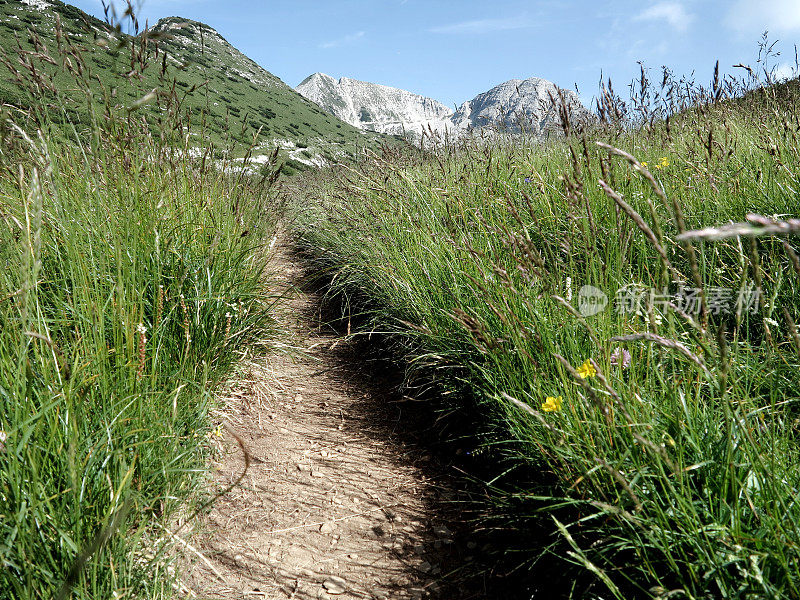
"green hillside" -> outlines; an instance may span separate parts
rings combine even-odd
[[[243,147],[256,141],[255,154],[268,154],[278,145],[286,156],[309,163],[322,157],[331,160],[353,155],[359,147],[377,145],[379,137],[359,130],[326,113],[233,47],[211,27],[195,21],[174,17],[162,19],[151,29],[134,37],[58,0],[0,0],[0,46],[6,53],[6,62],[0,82],[0,101],[16,106],[27,106],[31,102],[58,97],[57,106],[73,106],[65,112],[71,124],[87,127],[91,119],[86,107],[87,94],[79,80],[88,79],[95,106],[103,106],[104,94],[110,94],[118,111],[128,110],[152,90],[159,92],[146,108],[158,117],[158,111],[179,110],[191,118],[192,146],[203,147],[210,143],[224,147],[234,143]],[[18,77],[33,78],[42,77],[43,98],[31,98],[21,95]],[[162,99],[170,93],[179,101],[168,110]],[[79,60],[84,60],[84,70],[76,67]],[[82,73],[70,73],[70,67]],[[48,91],[47,81],[54,83]]]

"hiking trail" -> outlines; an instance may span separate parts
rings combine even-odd
[[[182,570],[182,589],[189,597],[226,599],[255,598],[303,600],[333,598],[358,599],[484,597],[483,591],[446,591],[441,579],[452,566],[469,560],[476,543],[463,540],[451,530],[458,495],[441,464],[401,426],[406,399],[371,383],[350,342],[324,325],[315,293],[303,290],[304,275],[299,262],[287,248],[277,247],[274,265],[275,277],[284,305],[278,312],[279,323],[294,350],[249,357],[243,370],[225,390],[222,418],[226,429],[213,465],[213,489],[222,489],[241,476],[246,459],[232,433],[239,437],[252,458],[243,482],[214,503],[184,553],[188,563]]]

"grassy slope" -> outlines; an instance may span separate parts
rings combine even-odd
[[[175,83],[178,93],[185,96],[184,109],[190,112],[196,134],[191,144],[203,147],[213,142],[217,147],[227,145],[232,137],[241,144],[250,144],[261,128],[257,141],[259,152],[267,153],[276,139],[300,148],[308,147],[306,154],[297,158],[307,159],[307,154],[324,155],[331,159],[354,154],[359,147],[377,145],[378,136],[364,133],[326,113],[234,48],[212,28],[197,22],[178,18],[163,19],[151,29],[150,48],[167,52],[168,77],[160,77],[161,56],[157,57],[135,82],[120,76],[132,70],[126,52],[114,54],[113,31],[103,22],[57,0],[48,0],[50,7],[42,11],[16,0],[1,0],[0,5],[0,46],[13,56],[16,52],[16,35],[28,49],[28,28],[36,33],[53,55],[55,46],[55,15],[59,15],[64,31],[91,57],[88,64],[108,90],[117,88],[121,91],[120,102],[128,105],[152,89],[170,87]],[[0,82],[0,100],[23,106],[31,100],[20,96],[19,87],[4,76]],[[78,104],[72,117],[79,120],[87,118],[81,94],[67,92]],[[97,40],[111,40],[108,48],[98,46]]]
[[[0,459],[0,598],[53,598],[82,553],[90,551],[98,535],[108,534],[109,542],[93,552],[86,569],[74,582],[76,598],[108,598],[127,591],[146,597],[170,596],[169,577],[164,571],[162,531],[152,528],[155,521],[167,526],[201,484],[208,447],[210,390],[229,371],[238,344],[259,341],[269,325],[262,274],[264,260],[241,231],[268,235],[276,217],[267,206],[248,198],[253,210],[236,221],[220,198],[230,193],[230,183],[213,175],[187,177],[186,166],[125,170],[122,156],[106,156],[107,161],[87,163],[74,151],[51,145],[35,156],[40,180],[27,164],[22,189],[5,175],[0,180],[0,258],[6,266],[0,279],[0,429],[7,435]]]
[[[674,597],[796,598],[800,596],[800,455],[797,448],[800,377],[800,342],[794,333],[800,299],[798,247],[774,239],[695,242],[696,269],[692,267],[691,249],[675,240],[681,229],[743,220],[747,212],[797,216],[800,205],[800,120],[797,84],[754,92],[743,100],[689,111],[670,123],[627,133],[602,130],[587,140],[507,147],[480,146],[444,149],[435,160],[409,158],[363,166],[360,173],[320,184],[321,211],[308,215],[303,237],[318,266],[333,274],[332,293],[342,295],[345,307],[366,313],[365,331],[394,331],[392,346],[413,375],[436,385],[484,444],[483,453],[499,472],[515,467],[493,487],[503,528],[550,531],[552,536],[509,549],[508,561],[530,562],[543,548],[594,573],[588,583],[567,569],[561,580],[533,566],[529,580],[543,594],[566,594],[573,584],[575,597]],[[675,293],[677,280],[692,288],[698,280],[709,296],[718,287],[737,291],[762,287],[763,301],[754,310],[688,319],[663,304],[626,315],[612,309],[617,291],[630,283]],[[613,305],[584,320],[575,312],[584,283],[604,289]],[[623,148],[650,165],[655,186],[630,164],[593,144],[598,139]],[[597,184],[605,179],[639,215],[641,228]],[[592,358],[603,376],[580,377],[574,369]],[[542,474],[522,487],[514,475],[522,465]],[[626,348],[632,356],[629,368],[612,364],[615,348]],[[674,270],[668,273],[650,235],[664,249]],[[547,514],[557,515],[566,525],[560,532]],[[571,309],[555,296],[570,298]],[[624,342],[613,337],[639,335]]]

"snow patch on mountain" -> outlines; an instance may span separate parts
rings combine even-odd
[[[34,8],[38,10],[45,10],[51,8],[52,4],[46,0],[21,0],[22,3],[30,7]]]

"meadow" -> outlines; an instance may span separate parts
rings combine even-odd
[[[800,246],[796,243],[800,150],[800,85],[763,80],[753,69],[742,79],[714,77],[708,88],[672,78],[668,71],[654,84],[644,71],[628,102],[602,84],[595,123],[569,124],[545,141],[497,134],[364,151],[360,160],[304,174],[292,186],[294,238],[357,338],[368,340],[406,373],[406,391],[434,405],[443,428],[457,421],[460,444],[483,470],[486,503],[476,529],[516,532],[496,559],[547,597],[620,598],[800,598],[800,472],[798,390],[800,386]],[[210,414],[217,385],[228,377],[242,353],[264,345],[275,335],[268,261],[288,197],[276,189],[280,164],[271,162],[256,176],[237,160],[250,152],[241,146],[224,153],[223,107],[206,126],[194,82],[148,65],[154,51],[138,37],[121,35],[117,54],[88,60],[68,35],[34,20],[50,46],[33,34],[17,48],[26,68],[3,62],[12,77],[1,86],[27,109],[4,104],[0,126],[0,541],[0,598],[171,597],[174,593],[170,548],[207,506],[209,439],[220,435]],[[339,128],[329,117],[304,104],[305,137]],[[242,126],[242,140],[270,123],[297,129],[271,115]],[[355,148],[360,134],[349,130],[333,134]],[[90,75],[105,69],[133,68],[110,78]],[[192,139],[214,140],[198,153]],[[253,91],[239,93],[243,112]]]
[[[299,221],[300,244],[326,282],[327,298],[353,326],[354,335],[369,339],[405,370],[407,391],[433,403],[443,424],[459,421],[459,442],[491,473],[486,478],[487,518],[474,527],[515,532],[515,540],[498,558],[546,597],[647,598],[800,598],[800,531],[798,431],[800,264],[796,221],[800,178],[798,81],[772,85],[752,69],[740,79],[715,77],[707,87],[673,79],[667,70],[654,84],[646,71],[625,102],[606,84],[601,86],[596,123],[541,141],[518,136],[476,136],[469,141],[428,140],[428,149],[388,150],[353,168],[324,172],[310,183]]]

